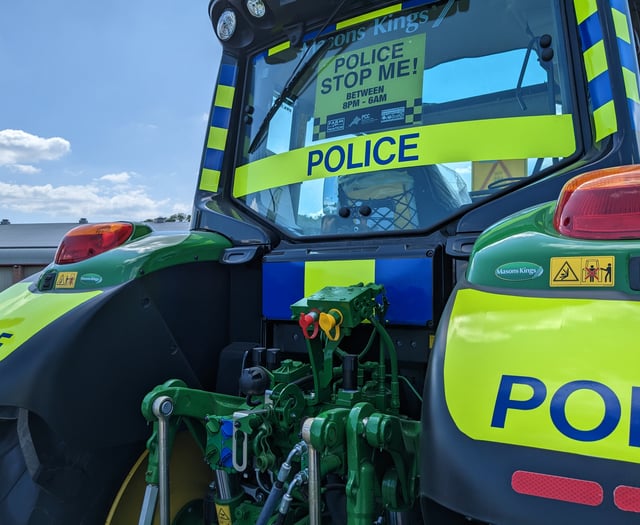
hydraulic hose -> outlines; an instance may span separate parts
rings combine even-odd
[[[307,446],[305,442],[301,441],[293,447],[280,469],[276,480],[273,486],[256,522],[256,525],[267,525],[270,518],[274,513],[285,491],[284,485],[290,474],[291,470],[291,462],[295,456],[301,455],[307,450]]]
[[[390,362],[391,368],[391,406],[392,410],[398,411],[400,407],[400,400],[399,387],[398,370],[397,355],[394,344],[389,335],[380,322],[376,319],[372,317],[370,320],[380,334],[381,340],[381,345],[386,347]],[[383,370],[382,378],[385,375]],[[381,360],[383,359],[381,351]]]
[[[292,492],[297,486],[301,485],[309,480],[309,477],[306,470],[302,470],[294,477],[282,499],[279,510],[278,517],[274,525],[278,525],[283,524],[289,511],[293,499]]]
[[[266,501],[256,522],[256,525],[266,525],[276,509],[284,493],[284,482],[277,480],[274,485]]]

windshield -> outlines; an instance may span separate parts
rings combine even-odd
[[[337,23],[320,36],[307,35],[297,47],[286,41],[250,59],[240,145],[232,192],[242,203],[292,237],[430,229],[470,204],[538,172],[573,154],[576,149],[564,38],[556,0],[451,0],[437,3],[425,2],[408,11],[392,6]]]

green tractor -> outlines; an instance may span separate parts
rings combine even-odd
[[[139,223],[82,224],[65,235],[51,266],[0,294],[0,522],[4,525],[278,525],[489,524],[501,525],[635,523],[640,512],[640,361],[634,349],[640,312],[640,101],[636,42],[640,21],[636,0],[350,0],[212,0],[208,12],[222,50],[189,231],[157,232]]]

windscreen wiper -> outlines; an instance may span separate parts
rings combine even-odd
[[[347,0],[342,0],[328,18],[310,43],[302,56],[294,68],[289,80],[285,84],[283,90],[273,103],[259,127],[248,149],[249,154],[253,153],[265,138],[269,124],[278,110],[287,98],[291,97],[298,84],[310,68],[315,65],[328,49],[329,45],[326,39],[303,66],[302,64],[307,54],[315,45],[319,37],[340,11]]]
[[[248,149],[249,154],[253,153],[264,139],[266,132],[271,121],[284,102],[293,95],[299,83],[307,71],[315,65],[325,53],[329,46],[329,41],[325,40],[309,59],[302,67],[296,66],[292,75],[280,94],[273,103],[260,125],[257,132]]]

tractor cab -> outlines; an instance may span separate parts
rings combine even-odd
[[[564,166],[579,155],[581,146],[579,104],[575,99],[574,73],[567,46],[568,36],[560,6],[548,1],[474,3],[468,2],[413,2],[363,10],[338,3],[320,16],[304,2],[293,2],[286,11],[293,20],[282,19],[283,32],[274,39],[275,14],[269,9],[259,18],[223,2],[212,3],[212,17],[224,50],[200,181],[196,226],[210,227],[206,213],[223,200],[285,242],[314,242],[321,240],[427,234],[514,186],[523,185]]]

